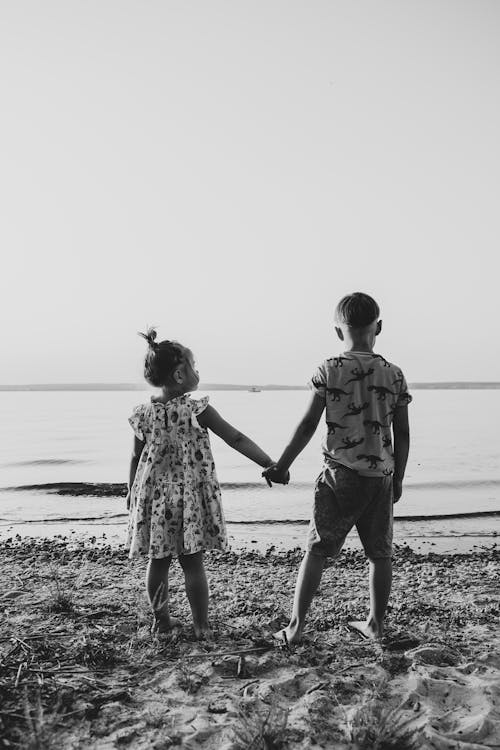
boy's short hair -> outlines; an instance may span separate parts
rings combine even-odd
[[[379,318],[380,310],[376,301],[369,295],[360,292],[356,292],[345,296],[341,299],[336,308],[335,313],[336,320],[339,324],[343,324],[356,329],[365,328]]]

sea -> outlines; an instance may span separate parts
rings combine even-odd
[[[135,405],[148,401],[152,391],[124,390],[0,391],[0,539],[15,536],[99,535],[119,541],[124,537],[127,518],[123,500],[109,485],[127,482],[133,435],[127,419]],[[402,499],[395,506],[395,538],[399,543],[439,551],[458,551],[479,546],[495,546],[500,529],[500,474],[498,424],[500,413],[500,389],[477,388],[415,388],[410,408],[411,446]],[[291,547],[302,544],[311,510],[314,482],[322,467],[321,441],[325,427],[321,423],[316,434],[292,466],[290,485],[269,487],[261,477],[261,469],[213,435],[211,439],[230,537],[236,545]],[[216,390],[193,393],[195,399],[208,394],[212,405],[224,419],[255,440],[270,456],[278,458],[310,400],[307,390]],[[104,496],[95,496],[96,486]],[[80,494],[71,494],[76,486]]]

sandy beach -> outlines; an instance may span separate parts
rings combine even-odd
[[[483,550],[460,555],[418,554],[405,547],[396,547],[394,585],[384,642],[368,643],[346,629],[347,621],[367,613],[366,562],[357,550],[346,551],[327,570],[311,609],[305,643],[290,650],[274,646],[271,633],[287,622],[301,551],[213,553],[207,557],[214,643],[195,642],[178,565],[172,565],[171,610],[186,624],[177,633],[158,637],[150,633],[151,618],[143,588],[145,561],[129,561],[123,548],[79,540],[14,538],[0,542],[0,567],[5,584],[0,599],[0,747],[104,749],[121,748],[249,748],[370,748],[406,750],[412,748],[491,748],[500,746],[499,551]]]

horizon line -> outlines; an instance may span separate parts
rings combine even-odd
[[[76,391],[80,390],[89,391],[147,391],[153,388],[147,384],[136,383],[102,382],[67,382],[65,383],[38,383],[16,384],[0,384],[0,391]],[[410,389],[500,389],[500,381],[422,381],[407,384]],[[226,383],[200,383],[197,390],[245,390],[255,392],[266,390],[308,390],[308,385],[268,384],[252,383],[248,384]]]

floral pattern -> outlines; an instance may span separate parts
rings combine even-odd
[[[140,458],[132,488],[127,540],[130,550],[129,557],[146,554],[153,558],[161,558],[172,555],[189,554],[211,549],[227,549],[228,545],[219,484],[217,478],[207,429],[198,424],[197,416],[208,406],[208,396],[196,401],[185,395],[166,402],[152,399],[151,403],[136,406],[129,420],[135,434],[145,445]]]

